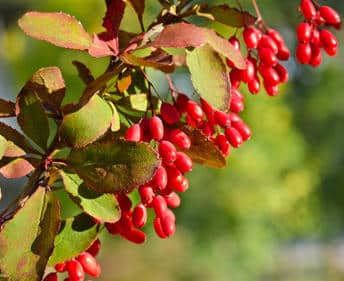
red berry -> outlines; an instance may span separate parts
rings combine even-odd
[[[158,189],[161,190],[162,190],[166,187],[167,183],[167,174],[166,170],[164,166],[160,166],[156,171],[151,181],[153,186]]]
[[[278,85],[273,85],[265,84],[264,82],[264,87],[266,91],[269,96],[276,96],[278,94],[279,90],[279,89]]]
[[[115,235],[119,234],[119,228],[117,226],[119,225],[116,223],[105,223],[105,226],[109,233],[113,235]]]
[[[148,206],[152,203],[153,199],[155,196],[155,194],[152,187],[145,185],[146,186],[142,186],[139,188],[139,192],[141,200],[141,201],[144,205]]]
[[[320,33],[318,28],[313,28],[311,42],[312,44],[320,46],[321,45],[320,38]]]
[[[246,68],[242,70],[240,70],[240,76],[242,81],[247,83],[253,79],[254,79],[255,73],[256,71],[255,66],[252,62],[251,60],[247,59],[245,60],[246,66]]]
[[[176,154],[177,152],[175,147],[171,142],[163,140],[163,141],[160,142],[159,147],[159,154],[161,158],[162,158],[164,162],[169,163],[174,162],[176,158]]]
[[[125,138],[128,142],[129,141],[137,142],[141,140],[142,136],[141,128],[139,124],[135,124],[128,128],[127,132],[126,130]]]
[[[177,106],[180,112],[186,112],[186,107],[187,103],[189,100],[189,98],[185,95],[180,93],[179,95],[178,93],[177,102],[176,100]]]
[[[120,233],[121,236],[129,241],[137,244],[141,244],[145,242],[146,238],[146,234],[142,231],[138,229],[132,229],[129,231],[124,233]]]
[[[287,69],[281,64],[279,62],[274,68],[277,72],[279,76],[281,84],[282,83],[287,82],[289,77]]]
[[[206,115],[211,114],[215,111],[214,110],[210,104],[209,106],[209,102],[208,104],[203,98],[200,98],[201,107],[203,111],[204,111]]]
[[[64,262],[60,263],[59,263],[54,266],[55,270],[58,272],[62,272],[66,271],[66,263]]]
[[[173,189],[178,192],[185,192],[189,187],[189,183],[188,179],[184,176],[183,177],[182,175],[181,180],[179,183],[175,183],[173,186]]]
[[[315,67],[319,66],[322,62],[322,56],[320,47],[318,45],[312,44],[312,57],[309,63],[311,66]]]
[[[277,54],[278,50],[278,46],[274,39],[268,35],[264,35],[260,41],[259,43],[259,47],[267,48],[271,50],[274,53],[272,54]]]
[[[178,129],[173,129],[175,130],[170,131],[169,135],[169,139],[173,144],[177,146],[181,149],[189,149],[191,145],[191,141],[189,137],[182,131]]]
[[[201,120],[203,117],[203,111],[201,107],[194,101],[189,100],[186,107],[188,115],[190,115],[193,119],[197,120]]]
[[[280,77],[277,71],[272,67],[268,67],[264,65],[261,64],[259,68],[259,70],[261,74],[264,79],[264,83],[273,86],[278,84],[279,82],[280,84]]]
[[[297,59],[299,63],[303,64],[307,64],[310,62],[312,55],[312,51],[311,47],[309,43],[300,43],[296,49],[296,59]]]
[[[138,228],[139,228],[143,227],[146,223],[147,219],[147,212],[146,207],[142,204],[138,204],[134,209],[132,216],[132,221],[134,226]]]
[[[180,121],[180,114],[174,105],[167,103],[163,102],[161,106],[160,112],[161,114],[162,119],[168,124],[174,124]]]
[[[95,257],[99,253],[101,245],[101,243],[99,239],[96,239],[92,244],[86,251],[90,253],[91,255]]]
[[[160,219],[160,217],[156,217],[154,220],[154,228],[156,233],[159,237],[163,239],[166,238],[167,238],[167,236],[164,231],[162,227],[161,217]]]
[[[226,113],[221,111],[216,111],[215,114],[215,118],[216,122],[220,127],[224,128],[229,127],[231,123],[230,119],[229,114]]]
[[[115,196],[119,204],[121,210],[123,211],[127,211],[131,209],[132,203],[130,199],[127,195],[123,194],[116,194],[116,196]]]
[[[324,48],[336,48],[338,44],[338,42],[334,34],[328,30],[324,29],[320,31],[320,40]]]
[[[249,127],[242,121],[241,120],[237,122],[235,122],[233,123],[233,127],[239,132],[241,136],[244,141],[248,140],[251,136],[251,131]]]
[[[80,254],[77,259],[83,268],[84,272],[93,277],[97,277],[100,276],[101,272],[101,268],[99,264],[93,256],[87,252],[84,252]]]
[[[280,33],[277,30],[269,28],[267,31],[267,34],[276,42],[278,46],[284,45],[284,40]]]
[[[228,40],[231,45],[237,50],[240,51],[240,43],[239,39],[235,36],[233,36]]]
[[[169,193],[168,195],[164,195],[164,198],[166,202],[169,207],[175,208],[179,207],[181,202],[180,198],[178,194],[174,192]]]
[[[333,9],[331,7],[324,5],[319,8],[319,10],[320,14],[327,24],[336,26],[337,25],[341,23],[340,15]]]
[[[150,120],[150,124],[149,122],[150,128],[150,132],[153,139],[158,141],[162,139],[164,135],[164,126],[162,120],[157,116],[153,116]]]
[[[297,28],[297,37],[300,43],[301,42],[308,42],[311,40],[312,36],[312,25],[307,22],[303,22],[299,24]]]
[[[259,47],[258,50],[258,54],[261,61],[261,62],[267,66],[272,66],[276,65],[277,61],[277,57],[276,56],[271,49],[263,47]]]
[[[231,87],[234,88],[238,88],[241,82],[241,71],[239,69],[235,68],[233,68],[230,73],[229,76],[230,74]]]
[[[57,273],[55,272],[51,273],[50,273],[42,280],[45,281],[58,281]]]
[[[315,18],[316,14],[316,9],[313,4],[311,0],[301,0],[300,7],[300,9],[302,13],[307,20],[311,20]]]
[[[282,61],[288,60],[290,56],[290,52],[288,48],[285,44],[283,44],[279,46],[279,49],[277,55],[276,53],[276,57],[280,60],[284,60]]]
[[[259,37],[258,30],[255,28],[250,26],[244,28],[243,37],[246,45],[248,49],[253,49],[257,48],[259,41]]]
[[[177,169],[178,168],[182,173],[186,173],[191,171],[193,167],[193,163],[190,157],[184,153],[182,152],[177,152],[177,157],[174,163]]]
[[[126,232],[130,231],[133,227],[133,225],[131,217],[131,212],[122,212],[120,220],[115,223],[115,225],[117,229],[120,234]]]
[[[230,152],[230,144],[225,135],[221,133],[219,133],[216,138],[215,141],[215,142],[222,153],[223,155],[228,156]]]
[[[67,268],[69,276],[73,281],[83,281],[85,276],[84,271],[82,266],[77,260],[73,259],[67,262]]]
[[[153,200],[152,205],[156,214],[156,216],[161,217],[163,217],[165,212],[167,208],[167,204],[163,196],[159,195],[156,195]]]
[[[248,88],[251,94],[258,94],[260,90],[260,81],[258,77],[255,77],[253,80],[249,81],[248,86]]]
[[[165,234],[169,237],[174,235],[175,231],[175,222],[173,218],[173,217],[167,215],[162,218],[161,221],[162,228]]]
[[[230,103],[230,110],[233,112],[238,113],[244,110],[244,103],[236,96],[232,95],[232,97]]]
[[[241,135],[235,128],[231,127],[225,130],[225,133],[228,140],[233,147],[237,148],[241,146],[243,142],[243,139]]]

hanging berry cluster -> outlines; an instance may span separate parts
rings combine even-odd
[[[297,33],[298,45],[296,49],[296,58],[299,63],[304,64],[308,64],[314,67],[319,66],[322,62],[322,56],[321,49],[324,49],[327,55],[332,56],[336,56],[338,49],[338,42],[336,36],[329,30],[327,28],[332,27],[339,29],[341,24],[341,20],[339,14],[335,10],[328,6],[324,5],[316,5],[310,0],[301,0],[299,8],[305,19],[304,22],[300,23],[297,28]]]

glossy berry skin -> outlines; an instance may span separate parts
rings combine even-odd
[[[307,20],[311,20],[315,18],[316,14],[316,7],[315,9],[314,5],[311,0],[301,0],[300,5],[300,9],[303,15]]]
[[[231,127],[225,130],[225,133],[228,140],[233,147],[237,148],[241,146],[243,142],[243,139],[241,135],[235,128]]]
[[[160,142],[158,150],[159,150],[159,154],[162,159],[165,163],[171,163],[175,161],[176,160],[177,152],[176,148],[175,147],[171,142],[163,140],[163,141]]]
[[[142,204],[138,204],[134,209],[132,216],[132,221],[134,226],[138,228],[142,228],[146,223],[147,219],[147,212],[146,207]]]
[[[151,181],[153,186],[160,190],[162,190],[166,187],[167,183],[167,174],[166,170],[164,166],[160,166],[156,171]]]
[[[144,205],[148,206],[152,203],[153,199],[155,196],[155,194],[152,187],[148,186],[142,186],[139,188],[139,192],[141,200],[141,201]]]
[[[309,43],[300,43],[296,49],[296,58],[299,63],[303,64],[307,64],[310,62],[312,55],[312,51],[311,47]]]
[[[230,126],[231,122],[229,115],[227,113],[220,111],[216,111],[214,115],[216,122],[220,127],[225,128]]]
[[[171,194],[165,195],[164,194],[164,198],[168,206],[172,208],[176,208],[180,206],[181,200],[178,194],[174,192],[169,193]]]
[[[173,236],[175,232],[175,222],[173,217],[168,215],[165,215],[161,220],[161,224],[163,232],[164,232],[167,237]]]
[[[174,105],[167,103],[163,102],[161,106],[160,113],[162,118],[166,123],[171,125],[177,123],[180,119],[180,114]]]
[[[225,135],[221,133],[219,133],[216,138],[215,142],[220,150],[224,156],[228,156],[230,153],[230,144]]]
[[[164,214],[167,208],[167,204],[163,196],[159,195],[158,195],[154,197],[152,204],[153,207],[157,217],[161,217],[165,215]]]
[[[271,49],[263,47],[259,47],[258,50],[258,52],[261,62],[267,66],[273,66],[277,64],[277,58],[276,56]]]
[[[72,259],[67,262],[67,270],[70,278],[74,281],[83,281],[85,277],[84,270],[82,266],[78,260]]]
[[[54,266],[55,270],[58,272],[63,272],[67,270],[66,265],[66,263],[64,262],[60,263],[59,263]]]
[[[160,217],[156,217],[154,220],[154,229],[156,233],[159,237],[163,239],[167,238],[167,236],[164,231],[162,226],[162,222]]]
[[[191,171],[193,167],[193,163],[190,157],[184,153],[182,152],[177,152],[177,157],[174,163],[177,169],[178,168],[182,173],[186,173]]]
[[[85,273],[93,277],[97,277],[100,276],[101,272],[101,268],[99,264],[93,256],[87,252],[84,252],[80,254],[77,259],[81,265]]]
[[[320,6],[319,11],[320,15],[325,21],[325,23],[331,25],[336,26],[340,24],[341,22],[340,16],[335,10],[328,6],[324,5],[322,6]]]
[[[142,133],[141,128],[139,124],[135,124],[128,128],[128,129],[125,135],[125,139],[128,141],[131,141],[136,142],[140,141],[142,137]]]
[[[187,190],[189,187],[189,183],[188,179],[184,176],[182,176],[180,182],[175,184],[173,187],[174,190],[178,192],[182,192],[180,193],[187,191]]]
[[[259,41],[259,36],[257,32],[259,32],[253,27],[245,27],[244,29],[243,36],[245,43],[248,49],[253,49],[257,48]]]
[[[178,129],[173,129],[169,134],[169,139],[173,144],[177,146],[181,149],[189,149],[191,145],[191,141],[189,137],[182,131]]]
[[[201,120],[203,117],[203,111],[201,107],[194,101],[189,100],[187,103],[186,108],[188,115],[191,117],[195,120]]]
[[[86,251],[90,253],[91,255],[95,257],[99,253],[101,245],[101,243],[99,239],[98,239],[96,240],[92,243],[92,244]]]
[[[164,126],[162,120],[157,116],[153,116],[150,120],[149,124],[150,128],[150,132],[153,139],[158,141],[162,139],[164,135]]]
[[[127,240],[136,244],[141,244],[145,242],[146,238],[146,234],[142,231],[138,229],[132,229],[129,231],[124,233],[120,233],[121,236]]]
[[[180,186],[183,180],[183,174],[174,166],[168,166],[170,167],[166,167],[168,178],[168,188],[175,190],[176,186]]]
[[[336,38],[333,33],[325,29],[324,29],[320,31],[320,40],[324,47],[329,48],[336,48],[338,46],[338,42]]]
[[[237,122],[235,122],[233,123],[233,127],[239,132],[243,140],[245,141],[249,139],[250,139],[251,135],[251,131],[249,127],[242,121],[241,120]]]
[[[312,37],[313,31],[312,25],[307,22],[303,22],[299,24],[297,28],[297,37],[300,43],[301,42],[308,42],[310,41]]]
[[[50,273],[42,280],[45,281],[58,281],[58,277],[56,272],[52,272],[54,273]]]

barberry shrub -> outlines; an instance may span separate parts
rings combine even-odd
[[[163,7],[156,19],[147,27],[143,22],[145,0],[105,0],[107,10],[103,22],[104,32],[91,36],[75,18],[63,13],[28,12],[19,19],[19,26],[28,35],[60,47],[83,51],[96,58],[109,57],[109,64],[103,74],[96,78],[84,63],[72,61],[86,87],[77,103],[62,104],[67,89],[60,69],[55,66],[39,69],[22,88],[15,102],[0,100],[0,118],[15,117],[22,133],[0,121],[0,172],[5,178],[14,179],[26,176],[28,180],[20,196],[0,214],[0,280],[58,280],[60,272],[69,275],[65,280],[82,281],[88,276],[98,277],[102,270],[96,259],[101,243],[97,235],[103,230],[137,244],[145,243],[146,238],[145,229],[147,221],[151,222],[157,236],[164,239],[174,235],[176,228],[176,218],[173,209],[181,205],[179,194],[190,188],[186,174],[192,170],[195,163],[215,168],[224,167],[232,149],[238,148],[251,138],[251,130],[239,115],[244,109],[244,96],[240,91],[242,82],[247,85],[249,93],[260,94],[262,84],[267,94],[273,97],[279,93],[279,85],[288,81],[288,71],[282,63],[290,58],[290,52],[281,34],[262,20],[256,1],[251,0],[257,15],[226,5],[213,6],[194,4],[189,1],[158,1]],[[301,0],[299,10],[305,19],[297,28],[298,45],[295,58],[301,63],[317,66],[321,63],[321,47],[330,56],[336,55],[338,42],[330,27],[340,28],[341,17],[331,8],[309,0]],[[187,67],[196,95],[188,96],[175,87],[169,74],[179,67]],[[146,68],[154,68],[166,74],[170,95],[163,99],[146,74]],[[62,189],[80,209],[79,215],[62,220],[59,200],[55,192]],[[194,17],[202,17],[234,28],[235,34],[229,38],[223,38],[211,28],[192,24]],[[142,30],[140,34],[128,33],[119,29],[124,13],[129,7],[135,11]],[[136,193],[138,201],[132,202],[131,195]],[[154,217],[148,221],[148,214]],[[46,267],[51,268],[46,275]]]

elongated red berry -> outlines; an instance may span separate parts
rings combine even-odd
[[[260,41],[259,43],[259,47],[262,47],[270,49],[273,53],[273,54],[277,54],[278,50],[278,46],[274,39],[268,35],[264,35]]]
[[[231,145],[236,148],[240,147],[242,145],[243,141],[241,134],[234,128],[232,127],[228,128],[225,131],[226,136]]]
[[[232,97],[230,103],[230,110],[233,112],[238,113],[244,110],[244,104],[242,100],[241,100],[236,96],[232,95]]]
[[[283,83],[288,81],[289,77],[287,69],[281,64],[279,63],[277,63],[274,68],[278,74],[280,79],[280,82]]]
[[[188,179],[184,176],[182,176],[180,182],[175,184],[174,186],[173,184],[173,189],[178,192],[182,192],[180,193],[187,191],[187,190],[189,187],[189,183]]]
[[[142,228],[146,223],[147,219],[147,212],[146,207],[142,204],[140,204],[136,206],[133,211],[132,218],[133,225],[138,228]]]
[[[278,85],[272,85],[264,83],[264,87],[266,91],[269,96],[275,96],[279,93],[279,89]]]
[[[311,0],[301,0],[300,5],[300,9],[302,13],[307,20],[311,20],[315,18],[316,14],[316,7],[315,9],[314,5]]]
[[[165,215],[161,220],[161,222],[162,228],[165,234],[169,237],[174,235],[175,231],[175,223],[174,219],[170,216],[169,215]]]
[[[221,133],[219,133],[216,138],[215,141],[215,142],[220,150],[224,156],[228,156],[230,152],[230,144],[225,135]]]
[[[334,34],[331,31],[324,29],[320,31],[320,40],[324,47],[331,48],[337,47],[338,43],[337,39]]]
[[[181,149],[189,149],[191,145],[191,141],[189,137],[182,131],[178,129],[173,129],[175,130],[170,131],[169,135],[169,139],[173,144],[177,146]]]
[[[164,140],[160,142],[158,150],[159,150],[159,154],[163,161],[167,163],[171,163],[175,161],[176,159],[176,154],[177,152],[175,147],[171,142]]]
[[[45,281],[58,281],[57,273],[55,272],[51,273],[50,273],[42,280]]]
[[[167,238],[167,236],[164,231],[162,227],[161,217],[160,219],[160,217],[156,217],[154,220],[154,229],[156,233],[159,237],[163,239],[166,238]]]
[[[279,82],[280,84],[280,77],[277,71],[272,67],[268,67],[264,65],[260,65],[260,66],[259,70],[264,79],[264,83],[272,86],[277,85]]]
[[[92,244],[86,251],[90,253],[91,255],[95,257],[99,253],[101,245],[101,243],[99,239],[96,239]]]
[[[166,187],[167,183],[167,174],[166,170],[164,166],[160,166],[156,171],[151,181],[153,186],[158,189],[161,190],[162,190]]]
[[[143,186],[142,185],[139,189],[139,192],[141,200],[141,201],[144,205],[148,206],[152,203],[153,199],[155,196],[155,194],[152,187],[147,185]]]
[[[180,115],[180,114],[174,105],[167,103],[163,102],[161,106],[160,113],[163,120],[168,124],[174,124],[178,122],[179,122],[181,116]]]
[[[82,266],[77,260],[73,259],[67,262],[67,270],[70,278],[74,281],[83,281],[85,276],[83,267]]]
[[[308,42],[311,40],[312,36],[313,28],[311,24],[307,22],[303,22],[299,24],[297,28],[297,37],[300,43],[301,42]]]
[[[187,103],[189,100],[189,98],[185,95],[180,93],[179,95],[178,93],[177,101],[176,101],[178,109],[181,112],[186,112],[186,107]]]
[[[319,11],[321,16],[325,21],[327,24],[335,26],[341,23],[341,19],[340,16],[335,10],[328,6],[324,5],[322,6],[320,6]]]
[[[54,266],[55,270],[58,272],[63,272],[67,270],[66,265],[66,263],[64,262],[60,263],[59,263]]]
[[[134,228],[129,231],[125,233],[120,233],[121,236],[129,241],[137,244],[141,244],[145,242],[146,238],[146,234],[142,231]]]
[[[242,121],[241,120],[237,122],[235,122],[233,123],[233,127],[239,132],[241,136],[244,141],[248,140],[251,136],[251,131],[249,127]]]
[[[129,197],[125,194],[121,194],[123,193],[119,194],[115,194],[117,195],[115,196],[119,204],[121,210],[123,211],[127,211],[131,209],[132,205],[132,203]]]
[[[119,228],[117,226],[119,225],[116,223],[105,223],[105,226],[107,230],[110,234],[115,235],[119,234]]]
[[[187,103],[186,107],[188,115],[190,115],[193,119],[197,120],[201,120],[202,119],[204,114],[202,108],[194,101],[189,100]]]
[[[231,122],[229,115],[227,113],[220,111],[216,111],[214,116],[215,116],[216,123],[217,123],[220,127],[225,128],[230,126]]]
[[[312,49],[312,57],[309,63],[311,66],[315,67],[319,66],[322,62],[322,55],[320,47],[317,45],[313,44],[311,45]]]
[[[310,62],[312,55],[312,51],[311,47],[309,43],[300,43],[296,49],[296,58],[299,63],[303,64],[307,64]]]
[[[282,36],[277,30],[270,28],[267,30],[267,34],[275,41],[278,46],[282,45],[284,44],[284,40]]]
[[[184,153],[182,152],[177,152],[177,157],[174,163],[177,169],[178,168],[182,173],[186,173],[191,171],[193,167],[193,163],[190,157]]]
[[[256,28],[250,26],[244,28],[243,36],[245,44],[246,44],[247,48],[252,49],[253,49],[257,48],[259,41],[260,40],[258,32]]]
[[[180,185],[183,179],[183,175],[180,171],[179,169],[178,169],[174,166],[170,166],[166,167],[166,168],[168,179],[168,185],[167,183],[168,188],[175,190],[175,186]]]
[[[276,65],[277,61],[277,57],[276,56],[271,49],[263,47],[259,47],[258,50],[258,54],[260,59],[262,63],[268,66],[272,66]]]
[[[251,94],[255,94],[254,95],[259,93],[260,89],[260,81],[258,77],[255,77],[255,78],[248,82],[248,88]]]
[[[142,138],[142,133],[141,128],[139,124],[135,124],[128,128],[127,132],[126,130],[125,138],[126,140],[136,142],[140,141]]]
[[[100,276],[101,272],[101,268],[99,264],[93,256],[87,252],[84,252],[80,254],[77,259],[83,268],[84,272],[89,275],[93,277],[97,277]]]
[[[162,139],[164,135],[164,126],[162,120],[157,116],[153,116],[150,120],[149,127],[150,125],[150,132],[153,139],[158,141]]]
[[[160,217],[164,216],[164,214],[167,208],[167,204],[163,196],[159,195],[156,195],[153,200],[152,205],[156,214],[156,216]]]
[[[176,208],[180,206],[181,200],[178,194],[174,192],[172,192],[166,195],[164,195],[164,198],[168,206],[172,208]]]
[[[285,44],[283,44],[279,46],[278,53],[277,52],[276,57],[280,60],[284,60],[282,61],[288,60],[290,56],[290,52],[288,48]]]

